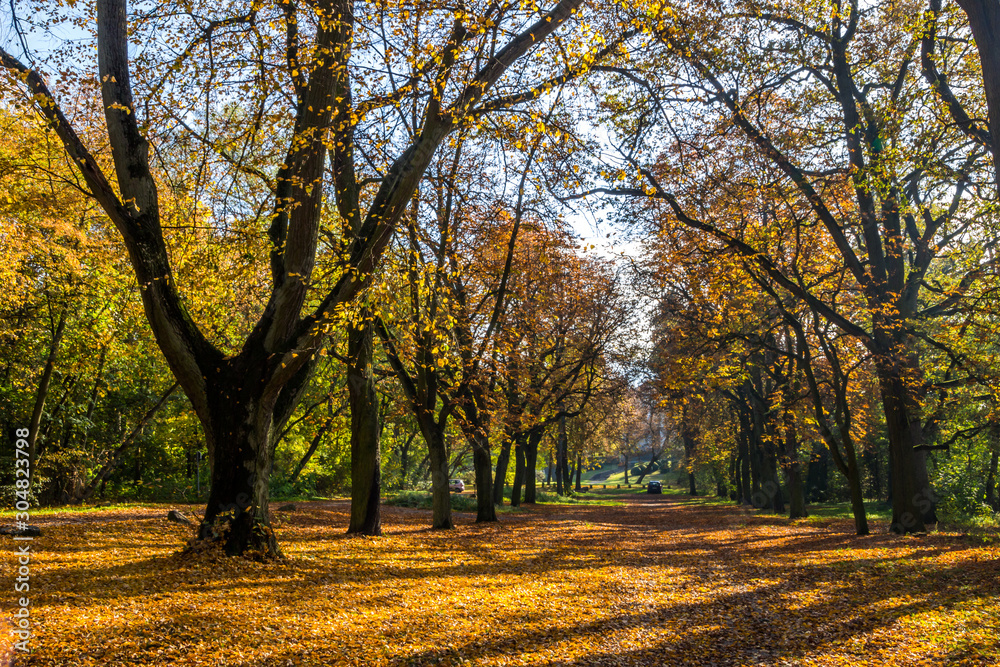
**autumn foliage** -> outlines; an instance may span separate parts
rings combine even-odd
[[[627,497],[625,505],[553,505],[505,516],[502,525],[475,525],[471,514],[457,514],[454,532],[427,532],[424,511],[386,508],[382,538],[353,538],[342,535],[349,514],[346,501],[308,503],[273,521],[287,558],[262,564],[205,552],[186,558],[178,554],[190,533],[163,520],[164,508],[142,507],[46,516],[37,571],[38,635],[32,654],[17,664],[42,666],[235,665],[739,665],[758,664],[857,665],[996,664],[1000,590],[995,574],[1000,558],[997,546],[977,546],[954,534],[902,541],[887,535],[856,538],[845,520],[793,522],[683,496]]]

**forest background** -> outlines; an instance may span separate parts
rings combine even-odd
[[[352,496],[351,532],[378,534],[380,498],[389,491],[427,491],[436,529],[452,525],[448,480],[462,476],[475,490],[477,520],[496,521],[496,506],[536,502],[539,469],[546,468],[559,494],[571,494],[586,468],[613,461],[638,478],[655,470],[676,473],[688,488],[800,518],[814,501],[850,501],[858,534],[868,533],[865,499],[888,503],[893,532],[920,532],[939,523],[996,528],[1000,416],[997,409],[997,174],[994,155],[1000,79],[987,26],[998,20],[989,3],[617,2],[496,3],[477,8],[434,2],[131,3],[103,0],[93,3],[25,3],[7,17],[0,144],[0,415],[4,428],[4,494],[49,504],[120,500],[202,500],[207,507],[197,537],[224,543],[229,553],[279,553],[268,510],[271,497]],[[611,258],[574,234],[570,221],[585,215],[607,218],[604,229],[628,242],[629,253]],[[15,479],[13,433],[28,428],[31,479]]]

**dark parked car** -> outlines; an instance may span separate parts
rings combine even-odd
[[[660,481],[650,481],[647,486],[647,494],[662,494],[662,485]]]

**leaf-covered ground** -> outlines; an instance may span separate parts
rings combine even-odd
[[[179,557],[189,531],[164,519],[165,507],[45,516],[32,565],[32,611],[37,623],[31,654],[15,664],[73,667],[124,665],[213,665],[229,667],[304,665],[885,665],[1000,664],[1000,548],[975,546],[956,536],[940,535],[903,539],[886,535],[852,536],[849,522],[800,523],[669,495],[631,498],[625,506],[544,506],[503,517],[501,525],[475,526],[472,515],[458,514],[456,531],[427,531],[427,511],[384,507],[384,538],[346,538],[347,502],[307,502],[291,513],[276,513],[277,532],[287,561],[262,564],[204,554]],[[11,582],[13,556],[4,558],[4,579]]]

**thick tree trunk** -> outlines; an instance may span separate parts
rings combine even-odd
[[[1000,504],[998,504],[997,491],[997,483],[998,461],[1000,458],[1000,444],[994,441],[984,492],[984,502],[995,511],[1000,511]]]
[[[830,453],[828,447],[814,444],[809,462],[807,466],[807,501],[816,502],[825,502],[828,498]]]
[[[926,519],[936,519],[934,512],[934,497],[926,483],[926,470],[924,458],[912,449],[921,442],[919,418],[911,419],[907,403],[907,388],[904,379],[886,367],[891,361],[887,360],[878,364],[879,380],[891,454],[892,472],[892,518],[890,530],[899,534],[924,532]],[[923,474],[919,469],[923,466]]]
[[[213,421],[207,434],[212,466],[211,488],[199,534],[200,539],[209,541],[222,540],[228,556],[258,554],[265,557],[280,555],[269,519],[269,476],[272,464],[272,405],[260,405],[260,397],[240,396],[237,387],[231,386],[220,396],[216,395],[212,413]]]
[[[312,364],[302,365],[279,390],[269,389],[269,381],[280,362],[269,361],[265,350],[257,347],[255,352],[246,349],[239,357],[219,362],[220,368],[206,379],[207,392],[202,419],[211,465],[211,487],[204,517],[198,533],[199,540],[222,541],[227,555],[250,555],[267,558],[280,556],[269,516],[269,484],[277,435],[287,422],[309,380]]]
[[[381,486],[381,466],[380,455],[381,421],[372,365],[373,349],[373,330],[370,324],[362,324],[357,327],[350,327],[348,334],[348,358],[347,381],[351,414],[351,462],[352,492],[351,515],[347,533],[375,536],[381,534],[380,498]],[[362,318],[369,313],[363,311]]]
[[[462,409],[465,418],[460,422],[463,433],[472,450],[477,502],[477,522],[493,522],[497,521],[493,492],[493,476],[491,446],[489,440],[489,433],[491,418],[485,407],[487,402],[482,388],[477,385],[468,389],[465,394],[465,402]]]

